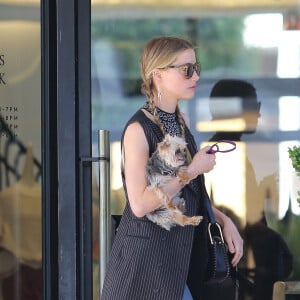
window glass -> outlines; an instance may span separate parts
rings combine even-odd
[[[0,135],[0,271],[0,299],[6,300],[15,299],[28,299],[29,294],[31,299],[42,299],[42,241],[41,198],[41,91],[40,8],[39,1],[29,5],[25,1],[22,5],[18,4],[4,3],[0,2]]]
[[[111,132],[112,152],[112,179],[111,177],[113,215],[120,215],[124,206],[124,196],[120,174],[120,137],[125,124],[133,113],[145,103],[145,97],[140,91],[139,59],[143,45],[151,38],[158,35],[173,35],[187,37],[195,44],[198,58],[203,69],[194,100],[181,103],[181,109],[187,113],[191,122],[191,128],[199,147],[220,138],[233,140],[238,144],[234,152],[217,154],[217,165],[214,171],[205,175],[207,188],[214,204],[225,211],[233,218],[245,240],[245,255],[239,267],[245,276],[245,282],[241,283],[241,299],[254,299],[254,294],[258,293],[261,299],[271,299],[272,284],[275,280],[300,280],[300,264],[297,244],[299,243],[296,231],[300,221],[299,216],[300,211],[297,196],[300,185],[288,155],[288,148],[299,145],[300,127],[300,90],[299,86],[300,68],[300,28],[298,11],[299,7],[295,7],[288,11],[260,11],[254,14],[252,10],[233,13],[211,12],[205,13],[199,10],[188,12],[183,9],[175,13],[149,9],[138,11],[128,8],[105,10],[102,14],[100,6],[93,7],[92,29],[92,118],[94,142],[96,146],[96,129],[107,129]],[[244,80],[252,84],[256,91],[255,103],[244,102],[243,97],[225,97],[221,94],[216,98],[210,98],[212,87],[221,79],[235,79]],[[270,258],[268,250],[279,249],[285,265],[280,264],[275,256]],[[253,282],[264,282],[264,286],[257,285],[257,291],[253,286]],[[266,250],[257,253],[257,247]],[[269,236],[271,241],[267,242]]]

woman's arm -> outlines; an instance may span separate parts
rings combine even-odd
[[[142,217],[158,208],[161,204],[155,192],[147,187],[146,167],[149,157],[149,146],[142,128],[140,124],[136,122],[127,127],[124,137],[124,160],[125,178],[128,196],[130,205],[133,212],[137,217]],[[182,188],[182,185],[176,177],[168,182],[164,188],[164,192],[171,198],[175,196]]]
[[[233,254],[235,254],[234,255],[231,262],[233,266],[236,266],[242,257],[243,255],[243,240],[240,235],[236,227],[230,218],[224,214],[224,213],[217,209],[218,208],[213,207],[213,209],[215,216],[216,220],[223,228],[223,232],[224,238],[228,246],[229,252]]]
[[[146,167],[149,157],[149,146],[142,127],[138,122],[136,122],[129,125],[126,130],[123,143],[124,151],[124,160],[125,178],[128,196],[130,205],[133,212],[137,217],[142,217],[156,209],[161,205],[160,201],[157,197],[155,192],[147,187]],[[193,158],[187,169],[187,175],[190,181],[200,174],[210,171],[215,165],[215,154],[207,154],[208,147],[205,147],[197,152]],[[183,187],[181,182],[175,177],[162,187],[163,191],[167,194],[170,199],[174,197]]]

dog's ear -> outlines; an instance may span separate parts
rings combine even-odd
[[[166,134],[163,140],[159,143],[158,144],[158,148],[163,151],[164,150],[166,150],[171,146],[173,137],[171,135],[167,134]]]
[[[168,143],[169,144],[171,144],[172,136],[170,134],[166,134],[164,138],[164,141]]]
[[[168,149],[166,148],[170,147],[170,141],[168,139],[164,139],[160,144],[160,148],[163,149]]]

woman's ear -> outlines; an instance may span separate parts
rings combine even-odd
[[[161,74],[159,70],[158,69],[154,69],[156,70],[153,70],[152,75],[154,80],[160,80],[161,78]]]

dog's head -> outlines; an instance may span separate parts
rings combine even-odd
[[[177,168],[185,164],[187,160],[186,151],[186,143],[184,139],[180,137],[174,136],[167,134],[162,142],[158,143],[157,150],[161,158],[166,164],[175,168]]]

